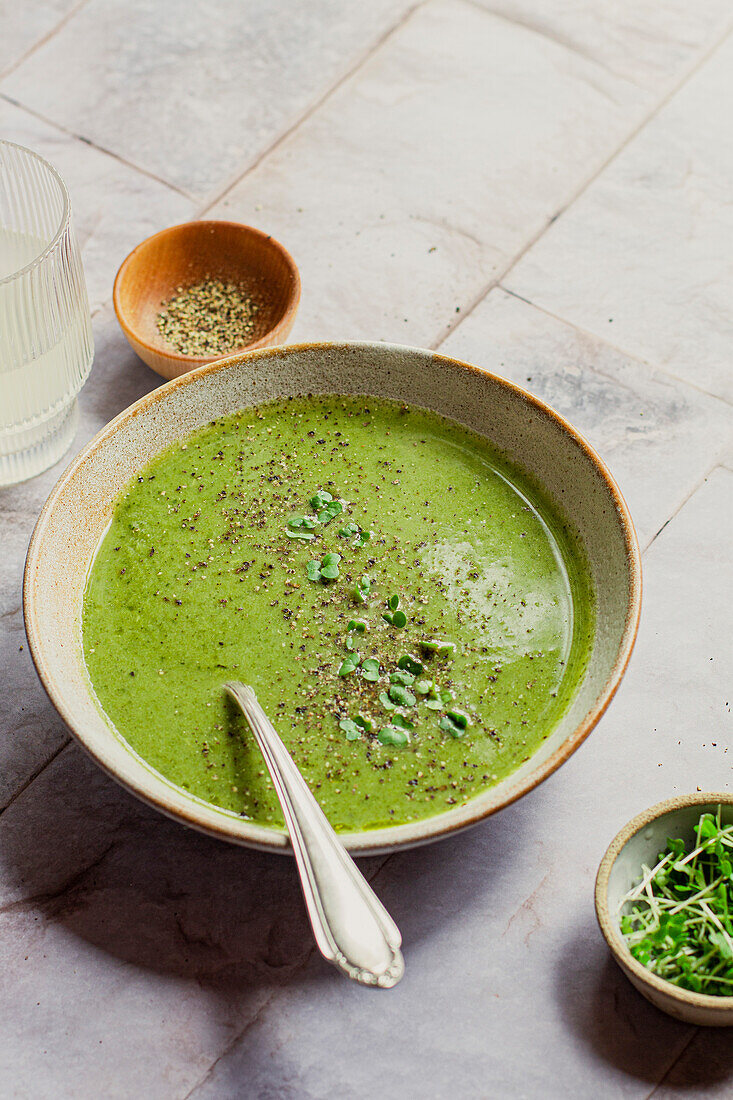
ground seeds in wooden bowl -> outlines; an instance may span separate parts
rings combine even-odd
[[[201,356],[216,356],[229,354],[245,346],[252,341],[255,331],[255,317],[260,307],[238,285],[217,279],[208,278],[186,288],[178,287],[175,294],[164,303],[156,319],[158,330],[167,343],[182,355]]]

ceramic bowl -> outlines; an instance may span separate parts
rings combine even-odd
[[[632,956],[620,932],[619,903],[631,888],[639,882],[642,864],[654,866],[669,837],[680,837],[689,843],[694,839],[694,829],[702,812],[716,812],[718,806],[722,806],[722,819],[727,824],[733,823],[733,795],[729,793],[701,793],[668,799],[646,810],[630,821],[615,837],[604,856],[597,875],[595,894],[596,913],[601,930],[616,961],[632,983],[649,1001],[664,1012],[690,1024],[713,1026],[733,1026],[733,997],[720,997],[700,994],[674,986],[653,974]]]
[[[182,286],[189,286],[209,277],[237,284],[259,304],[253,337],[246,345],[247,351],[284,343],[292,328],[300,298],[300,277],[293,259],[281,244],[261,231],[243,224],[224,221],[193,221],[168,228],[144,240],[124,260],[115,279],[113,299],[118,320],[131,346],[147,365],[168,380],[222,356],[205,357],[179,354],[165,341],[157,329],[156,319],[162,305]]]
[[[25,620],[32,656],[48,694],[65,722],[98,764],[143,800],[187,824],[224,839],[267,849],[290,851],[286,836],[199,801],[176,788],[129,751],[95,701],[85,669],[81,643],[81,611],[86,575],[121,488],[159,451],[213,419],[269,399],[307,393],[365,394],[402,400],[437,411],[488,437],[510,460],[540,481],[580,534],[586,548],[597,591],[597,629],[587,671],[561,723],[517,772],[466,804],[426,820],[342,837],[352,853],[375,853],[428,842],[474,824],[531,790],[570,756],[598,721],[619,684],[633,647],[640,609],[640,557],[627,507],[602,461],[568,423],[537,399],[499,377],[430,351],[368,342],[363,344],[302,344],[236,356],[187,374],[141,399],[103,429],[65,471],[43,509],[30,543],[24,583]]]

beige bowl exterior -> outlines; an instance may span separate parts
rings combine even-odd
[[[598,872],[595,891],[596,914],[602,932],[616,961],[638,991],[661,1011],[690,1024],[706,1026],[733,1026],[733,997],[720,997],[700,994],[673,986],[649,971],[631,955],[620,932],[618,913],[619,902],[639,880],[642,863],[653,866],[668,837],[679,836],[691,841],[694,827],[702,812],[714,812],[720,804],[726,825],[733,823],[733,794],[709,792],[671,798],[648,809],[634,818],[617,834],[605,854]]]
[[[637,631],[641,594],[640,554],[626,504],[602,461],[568,423],[537,399],[499,377],[430,351],[384,344],[297,344],[231,357],[182,376],[141,399],[104,428],[69,466],[52,492],[38,520],[29,548],[24,583],[25,621],[31,652],[41,679],[58,712],[96,762],[135,795],[168,815],[216,837],[263,849],[289,851],[287,835],[252,823],[191,797],[161,777],[125,745],[96,702],[84,664],[81,640],[81,611],[86,578],[93,556],[111,517],[116,496],[138,470],[164,448],[217,417],[277,397],[311,393],[347,393],[389,397],[434,410],[486,436],[515,463],[540,481],[572,522],[585,543],[597,591],[597,630],[587,673],[564,719],[529,761],[507,779],[463,805],[424,821],[342,836],[347,847],[355,854],[372,854],[426,843],[473,825],[525,794],[562,764],[589,734],[611,700],[629,660]]]

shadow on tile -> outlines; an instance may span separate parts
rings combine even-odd
[[[638,993],[612,959],[599,933],[593,926],[590,914],[585,925],[570,926],[566,943],[556,968],[555,997],[569,1031],[590,1049],[594,1055],[627,1075],[650,1084],[659,1082],[689,1040],[693,1028],[660,1012]]]
[[[730,1028],[700,1028],[660,1085],[659,1100],[670,1100],[674,1097],[683,1097],[690,1091],[712,1086],[723,1086],[706,1091],[706,1095],[719,1097],[730,1096],[733,1091],[733,1038]]]
[[[193,980],[201,986],[237,999],[245,989],[287,981],[306,962],[314,947],[293,863],[289,858],[244,849],[197,834],[144,806],[110,780],[73,745],[69,745],[3,816],[0,830],[3,870],[3,907],[35,914],[40,911],[51,925],[60,924],[87,943],[134,966]],[[411,943],[431,938],[471,900],[478,878],[468,872],[476,846],[477,832],[402,856],[397,874],[377,887]],[[379,857],[359,862],[367,877],[372,877],[385,860]],[[429,902],[450,896],[450,905]]]

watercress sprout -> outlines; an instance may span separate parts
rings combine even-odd
[[[368,658],[362,662],[362,676],[364,680],[375,682],[379,679],[379,661],[375,658]]]
[[[339,572],[338,565],[341,560],[341,555],[330,552],[325,554],[321,561],[315,560],[309,561],[306,565],[306,572],[309,580],[316,582],[320,580],[333,580],[339,577]]]
[[[369,577],[365,575],[359,578],[351,594],[353,599],[358,603],[365,604],[371,589],[371,582]]]
[[[388,725],[380,730],[377,736],[380,743],[384,745],[399,747],[403,746],[409,742],[409,735],[405,729],[399,728],[393,725]]]
[[[339,721],[339,727],[345,732],[347,740],[352,741],[359,739],[361,737],[363,730],[357,722],[349,718],[346,718]]]

